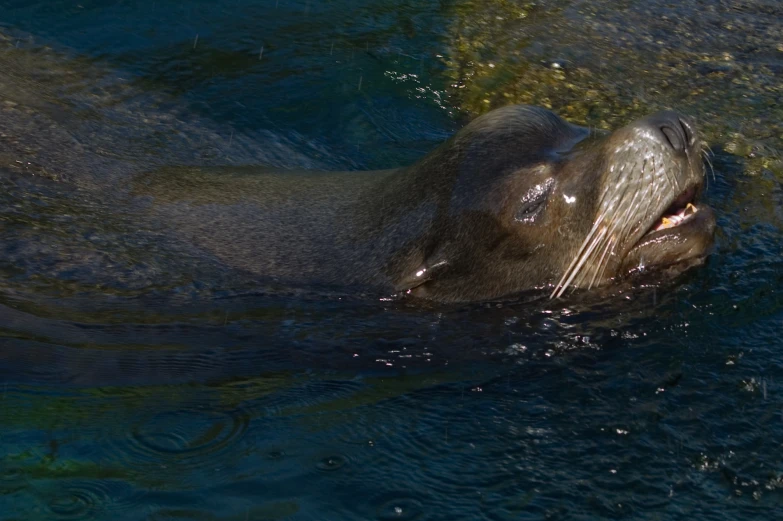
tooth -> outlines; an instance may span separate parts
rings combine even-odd
[[[673,227],[675,224],[672,219],[663,216],[662,221],[662,227],[663,229],[671,227]]]
[[[697,208],[691,203],[688,203],[686,206],[686,210],[690,210],[694,213],[697,212]]]

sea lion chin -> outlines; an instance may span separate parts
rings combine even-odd
[[[703,145],[691,120],[674,112],[659,112],[610,133],[600,133],[568,123],[547,109],[519,105],[496,109],[474,120],[439,147],[411,166],[380,172],[276,172],[265,169],[230,169],[229,176],[198,169],[157,174],[139,185],[145,196],[152,195],[158,212],[225,263],[284,283],[338,286],[355,291],[406,294],[450,303],[502,298],[537,289],[556,299],[572,288],[591,289],[638,271],[696,264],[711,251],[716,220],[710,208],[698,201],[704,181]]]

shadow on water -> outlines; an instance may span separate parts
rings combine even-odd
[[[0,338],[0,519],[224,520],[297,519],[771,519],[783,500],[781,350],[783,262],[778,61],[780,8],[776,2],[707,0],[686,5],[657,2],[354,2],[350,1],[188,2],[0,2]],[[371,169],[408,164],[451,133],[459,116],[518,101],[548,105],[574,121],[608,128],[672,102],[698,117],[713,148],[714,171],[706,196],[720,217],[716,253],[704,267],[663,285],[653,278],[553,301],[531,294],[518,300],[461,306],[441,306],[392,297],[347,295],[324,288],[286,288],[233,271],[143,216],[144,202],[131,197],[136,181],[172,166],[261,164],[290,168]]]

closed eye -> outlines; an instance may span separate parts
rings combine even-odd
[[[522,197],[519,205],[515,214],[515,220],[524,223],[533,223],[542,212],[545,207],[553,185],[553,179],[549,178],[544,182],[534,186],[527,191]]]

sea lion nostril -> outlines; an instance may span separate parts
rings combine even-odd
[[[684,129],[679,131],[671,126],[667,125],[663,125],[660,129],[663,134],[671,147],[675,150],[680,152],[685,150],[686,144],[685,135],[683,131]]]
[[[688,121],[679,117],[679,123],[683,131],[685,139],[686,144],[689,148],[695,144],[695,136],[692,128]]]

